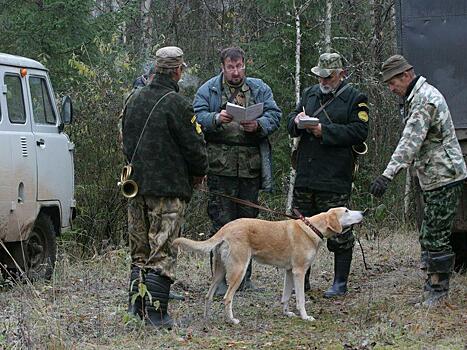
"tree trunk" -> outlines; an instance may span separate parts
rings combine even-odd
[[[295,92],[296,104],[298,104],[300,100],[301,88],[300,76],[301,64],[301,27],[300,16],[303,11],[310,5],[311,0],[309,0],[303,5],[299,8],[295,7],[295,2],[294,0],[295,17],[296,39],[295,62],[296,65],[295,70]],[[293,193],[296,175],[296,170],[291,167],[289,177],[289,186],[287,198],[286,209],[287,214],[292,214]],[[298,144],[300,138],[291,138],[291,148],[292,154],[297,150]]]
[[[324,40],[325,52],[330,52],[331,48],[331,34],[332,14],[332,0],[326,0],[326,8],[325,25]]]
[[[152,4],[152,0],[142,0],[140,8],[141,16],[141,33],[142,45],[141,50],[142,56],[146,60],[149,56],[151,52],[150,52],[152,41],[153,23],[152,18],[150,15],[150,11]]]

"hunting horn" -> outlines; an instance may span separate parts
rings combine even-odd
[[[135,197],[138,192],[138,186],[134,180],[129,179],[129,178],[132,173],[133,169],[131,164],[127,164],[129,165],[124,166],[122,170],[120,182],[117,183],[118,187],[119,186],[124,197],[128,198],[132,198]]]

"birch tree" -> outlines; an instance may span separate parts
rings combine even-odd
[[[295,57],[295,101],[297,105],[300,101],[301,85],[300,73],[301,69],[301,24],[300,17],[301,15],[311,3],[311,0],[309,0],[301,6],[297,7],[294,0],[293,4],[296,34]],[[287,194],[286,212],[291,215],[293,198],[293,193],[296,175],[296,170],[292,167],[290,167],[288,196]],[[292,150],[292,154],[296,151],[298,146],[299,138],[291,138]]]
[[[332,14],[332,0],[326,0],[326,13],[324,27],[324,42],[325,52],[330,52],[331,48],[331,34]]]
[[[145,60],[149,57],[150,53],[150,49],[152,41],[153,23],[152,17],[150,15],[150,11],[152,4],[153,0],[141,0],[140,10],[141,16],[141,32],[142,46],[141,51],[143,56]]]

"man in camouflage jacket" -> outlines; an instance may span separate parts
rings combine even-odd
[[[179,89],[178,85],[184,66],[182,49],[176,47],[163,47],[156,52],[155,76],[150,84],[135,91],[128,101],[123,118],[123,150],[127,160],[133,169],[130,179],[135,181],[138,186],[138,194],[133,198],[129,198],[128,211],[128,226],[132,265],[129,292],[129,312],[144,318],[148,324],[166,327],[172,326],[172,321],[167,312],[170,287],[175,278],[176,252],[172,250],[172,241],[180,235],[186,206],[192,195],[193,185],[204,177],[207,172],[208,162],[203,135],[190,103],[178,93]],[[142,298],[139,294],[145,284],[148,292]]]
[[[288,130],[291,137],[301,137],[297,149],[296,174],[294,193],[294,206],[305,216],[312,216],[334,207],[345,206],[349,205],[354,165],[354,157],[352,146],[362,145],[368,135],[368,103],[366,95],[344,81],[344,73],[341,56],[336,53],[324,53],[319,58],[318,65],[312,68],[312,73],[318,77],[320,83],[304,89],[301,99],[294,112],[290,113],[288,117]],[[342,295],[347,292],[347,283],[352,257],[353,248],[355,240],[352,230],[350,229],[338,237],[327,240],[327,248],[334,253],[334,279],[333,284],[323,295],[328,298]],[[324,104],[330,102],[317,116],[320,122],[316,125],[309,125],[302,129],[298,127],[299,119],[305,115],[310,116]],[[308,268],[305,279],[305,291],[310,289]]]
[[[221,63],[222,73],[210,79],[201,86],[196,94],[193,105],[198,121],[202,125],[207,144],[209,162],[208,187],[211,192],[216,192],[257,203],[259,189],[272,190],[271,154],[268,136],[278,129],[281,116],[281,111],[274,100],[270,87],[261,80],[245,76],[245,62],[243,50],[237,47],[225,48],[221,53]],[[208,214],[212,223],[211,235],[229,222],[238,218],[255,218],[258,214],[258,210],[250,207],[239,205],[226,198],[210,195],[208,202]],[[227,102],[247,107],[254,104],[263,103],[263,114],[255,120],[235,122],[226,110]],[[250,278],[251,274],[251,262],[241,288],[253,288]],[[223,295],[227,289],[224,282],[216,291],[216,295]]]
[[[448,295],[450,277],[454,263],[454,256],[450,242],[451,230],[462,189],[463,181],[467,176],[467,172],[461,149],[457,139],[448,106],[443,96],[436,88],[429,84],[423,76],[416,76],[412,65],[401,55],[393,55],[382,64],[383,80],[392,92],[404,98],[404,121],[405,125],[402,135],[389,163],[383,173],[375,179],[370,188],[370,192],[376,196],[382,196],[391,180],[403,169],[413,164],[418,176],[425,204],[424,215],[419,238],[421,246],[422,266],[426,266],[427,276],[423,306],[433,306]]]

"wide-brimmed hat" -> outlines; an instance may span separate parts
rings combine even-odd
[[[318,65],[311,69],[312,73],[319,77],[323,78],[327,78],[337,69],[343,69],[342,59],[340,55],[336,53],[324,53],[319,56]]]
[[[405,58],[401,55],[397,54],[390,57],[382,64],[381,72],[382,74],[382,79],[385,84],[387,82],[395,76],[413,68]]]
[[[156,55],[155,66],[159,68],[177,68],[181,66],[187,67],[184,61],[183,55],[183,51],[179,47],[173,46],[167,46],[169,47],[164,47],[157,50]]]

